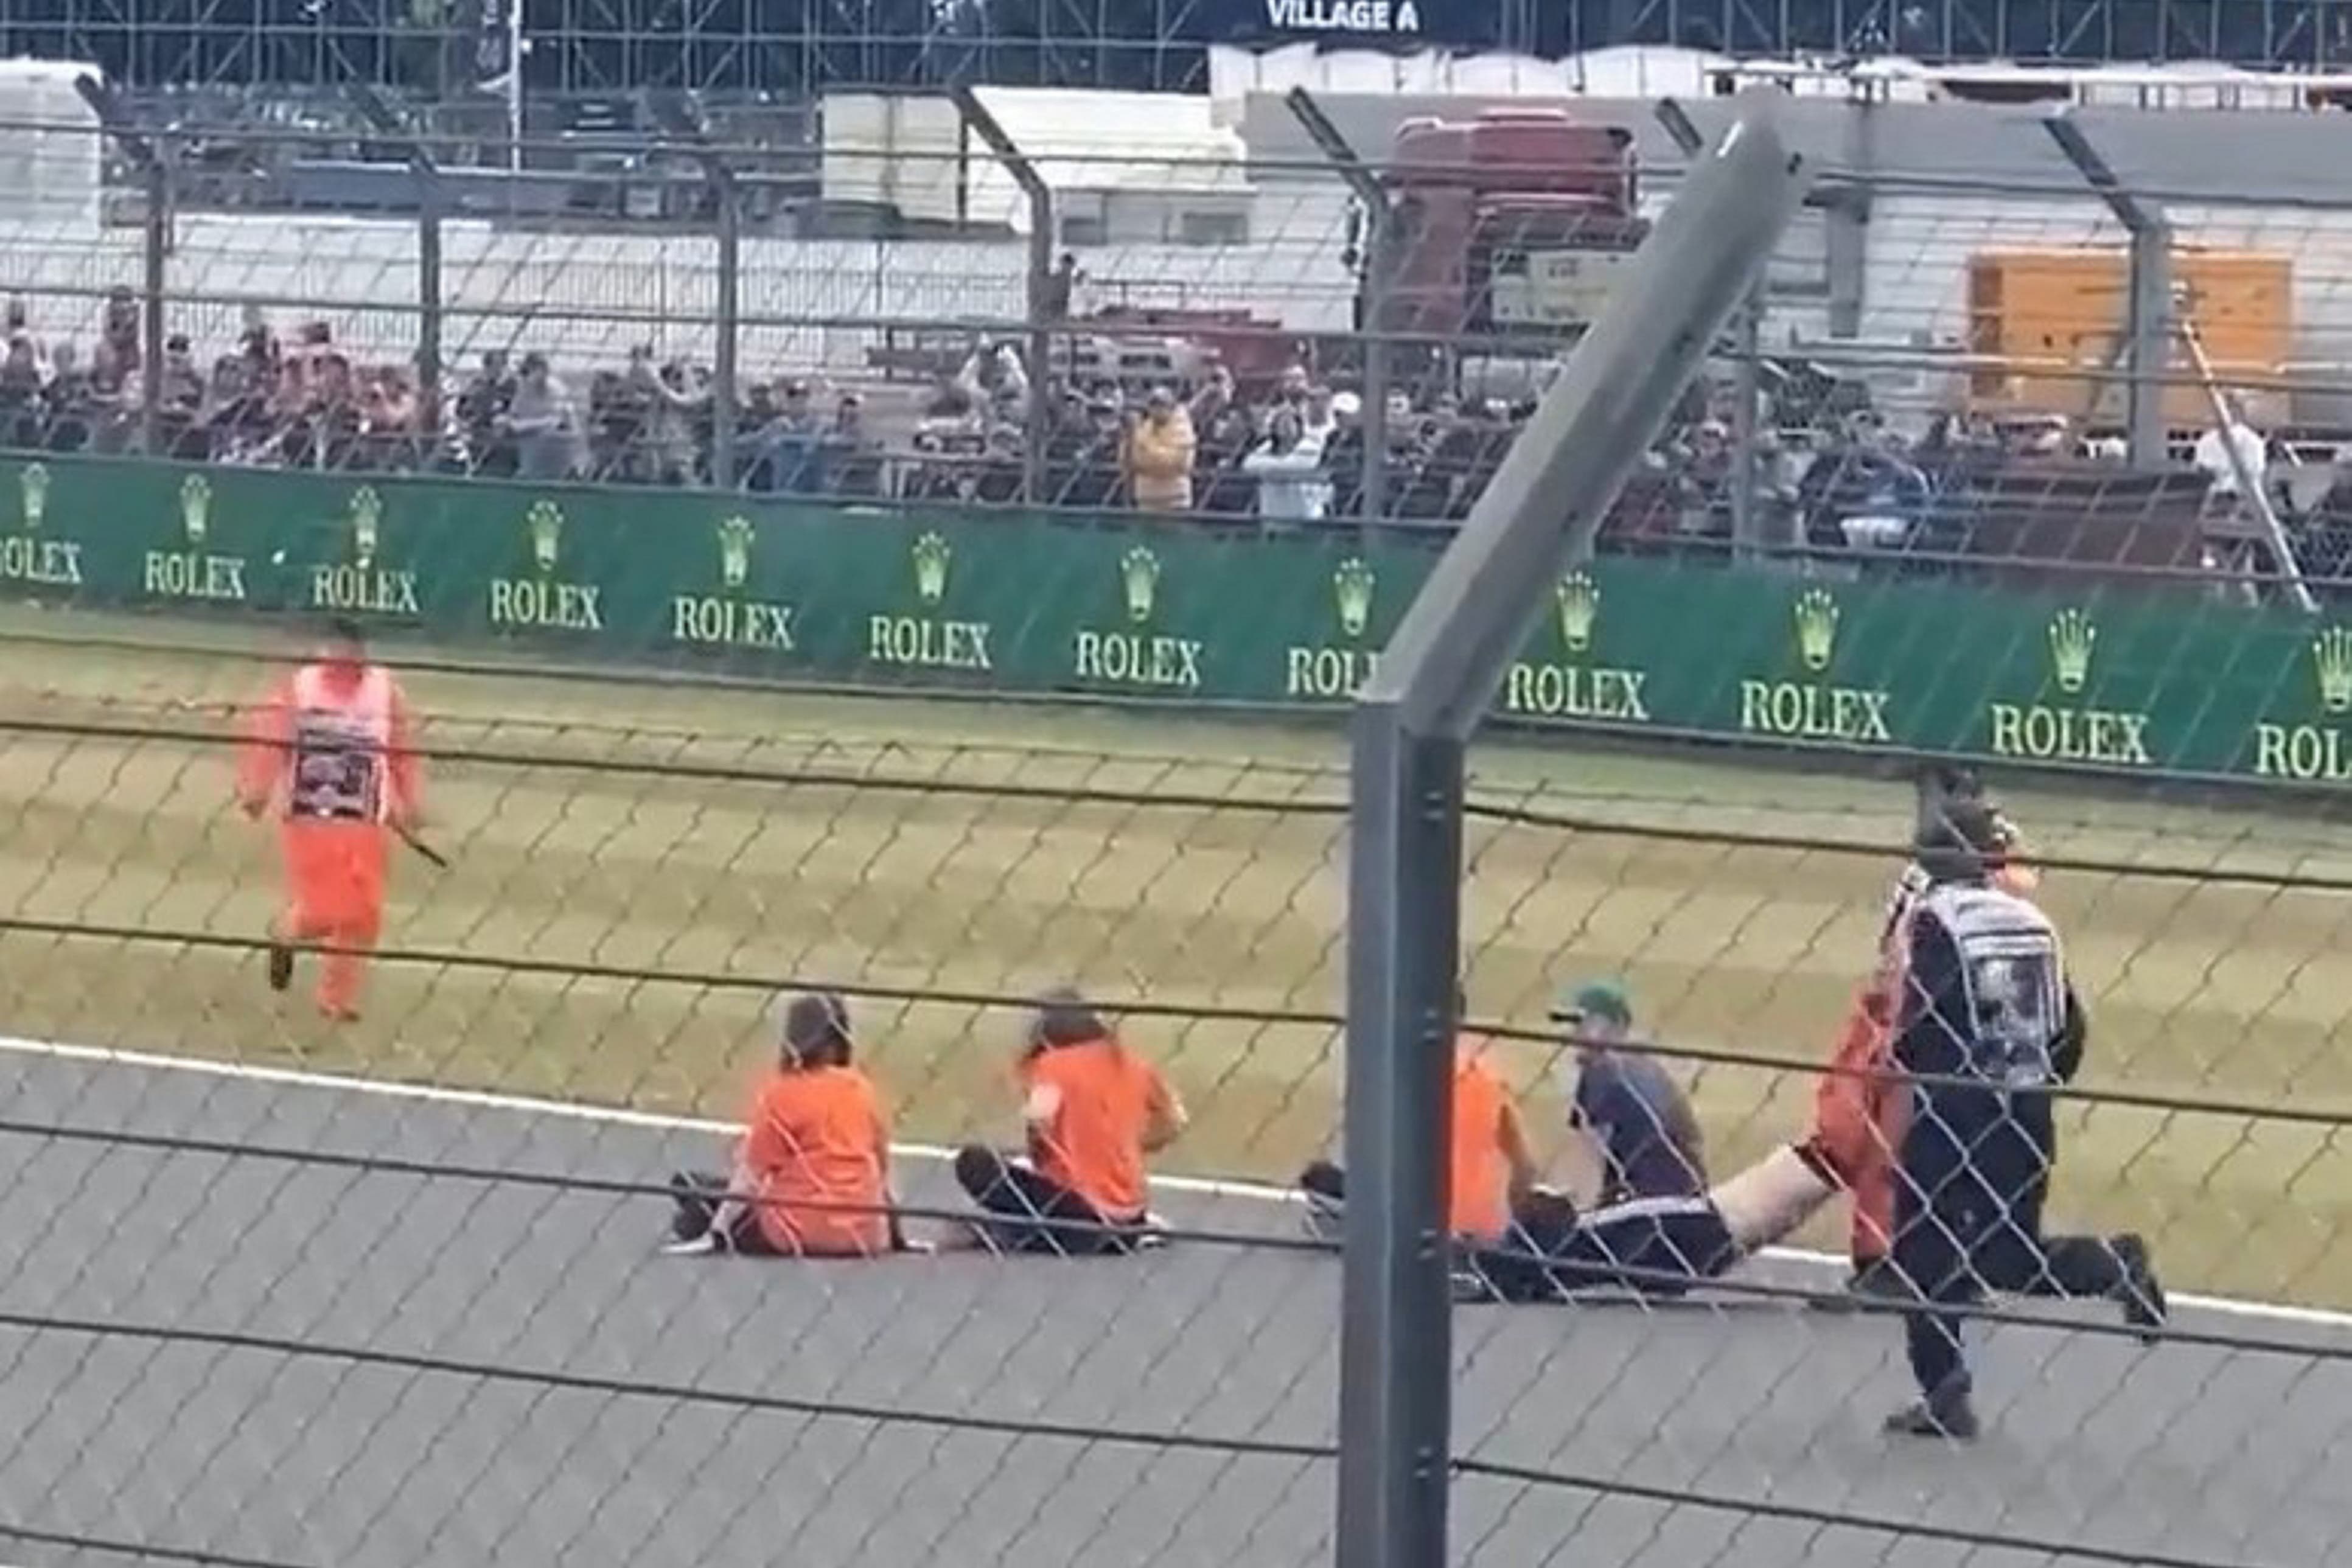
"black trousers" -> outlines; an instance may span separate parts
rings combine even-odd
[[[959,1151],[953,1166],[958,1183],[986,1217],[980,1224],[989,1240],[1003,1251],[1070,1257],[1119,1255],[1134,1252],[1148,1233],[1143,1216],[1107,1216],[1072,1190],[991,1148],[971,1145]]]
[[[1964,1396],[1971,1386],[1961,1334],[1966,1311],[1991,1292],[2041,1298],[2113,1297],[2126,1284],[2126,1266],[2110,1239],[2086,1235],[2043,1236],[2042,1214],[2055,1147],[2047,1099],[1966,1090],[1920,1097],[1903,1142],[1897,1176],[1893,1263],[1909,1292],[1933,1309],[1905,1313],[1906,1354],[1921,1394],[1932,1398]]]
[[[1463,1245],[1459,1263],[1505,1301],[1553,1301],[1563,1293],[1601,1289],[1628,1291],[1658,1299],[1674,1299],[1731,1268],[1740,1256],[1719,1211],[1703,1197],[1635,1200],[1581,1215],[1569,1197],[1537,1192],[1516,1200],[1507,1233],[1496,1243]],[[1338,1166],[1320,1161],[1303,1173],[1300,1184],[1310,1200],[1328,1212],[1344,1205],[1346,1177]]]
[[[679,1241],[695,1240],[711,1233],[730,1188],[727,1176],[700,1172],[683,1172],[673,1175],[670,1183],[676,1210],[672,1228],[674,1238]],[[740,1205],[717,1240],[725,1250],[749,1256],[777,1256],[751,1207]]]

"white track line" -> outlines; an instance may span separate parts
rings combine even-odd
[[[0,1051],[147,1070],[186,1072],[240,1081],[662,1131],[728,1134],[737,1130],[734,1123],[603,1105],[158,1053],[72,1044],[0,1035]],[[2174,1292],[2175,1305],[2216,1314],[2336,1330],[2352,1329],[2352,1312]],[[1195,1176],[1153,1175],[1153,1186],[1192,1196],[1285,1204],[1297,1201],[1294,1191],[1261,1183]],[[1843,1259],[1811,1249],[1771,1248],[1761,1255],[1782,1261],[1843,1271]],[[955,1152],[940,1145],[894,1144],[893,1155],[914,1160],[947,1162]]]

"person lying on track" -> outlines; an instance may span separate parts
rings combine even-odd
[[[1816,1141],[1782,1147],[1698,1196],[1635,1198],[1581,1214],[1567,1196],[1540,1188],[1526,1195],[1515,1209],[1514,1233],[1499,1244],[1465,1249],[1458,1258],[1456,1298],[1472,1301],[1545,1301],[1598,1290],[1626,1291],[1648,1299],[1674,1299],[1725,1274],[1760,1249],[1792,1234],[1844,1188],[1833,1160]]]
[[[972,1228],[980,1243],[999,1251],[1070,1256],[1125,1254],[1164,1240],[1164,1228],[1148,1209],[1148,1160],[1179,1136],[1187,1121],[1183,1107],[1154,1064],[1127,1047],[1099,1014],[1074,991],[1061,988],[1045,997],[1028,1029],[1018,1069],[1028,1152],[1025,1161],[978,1144],[960,1149],[954,1163],[956,1180],[982,1213]]]
[[[890,1195],[888,1115],[875,1083],[855,1063],[847,1004],[833,992],[796,996],[785,1009],[779,1061],[759,1088],[738,1147],[731,1176],[683,1172],[671,1181],[677,1208],[670,1252],[720,1252],[778,1257],[868,1257],[908,1249]]]

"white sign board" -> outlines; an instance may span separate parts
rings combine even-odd
[[[1559,250],[1530,253],[1527,257],[1525,274],[1495,277],[1492,281],[1492,319],[1499,325],[1569,327],[1591,321],[1603,306],[1622,268],[1633,253],[1619,251]]]

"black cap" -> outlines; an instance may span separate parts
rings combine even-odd
[[[1913,845],[1916,861],[1931,880],[1938,882],[1979,881],[2004,863],[2018,837],[2013,826],[1996,806],[1980,797],[1947,799],[1924,815]]]

